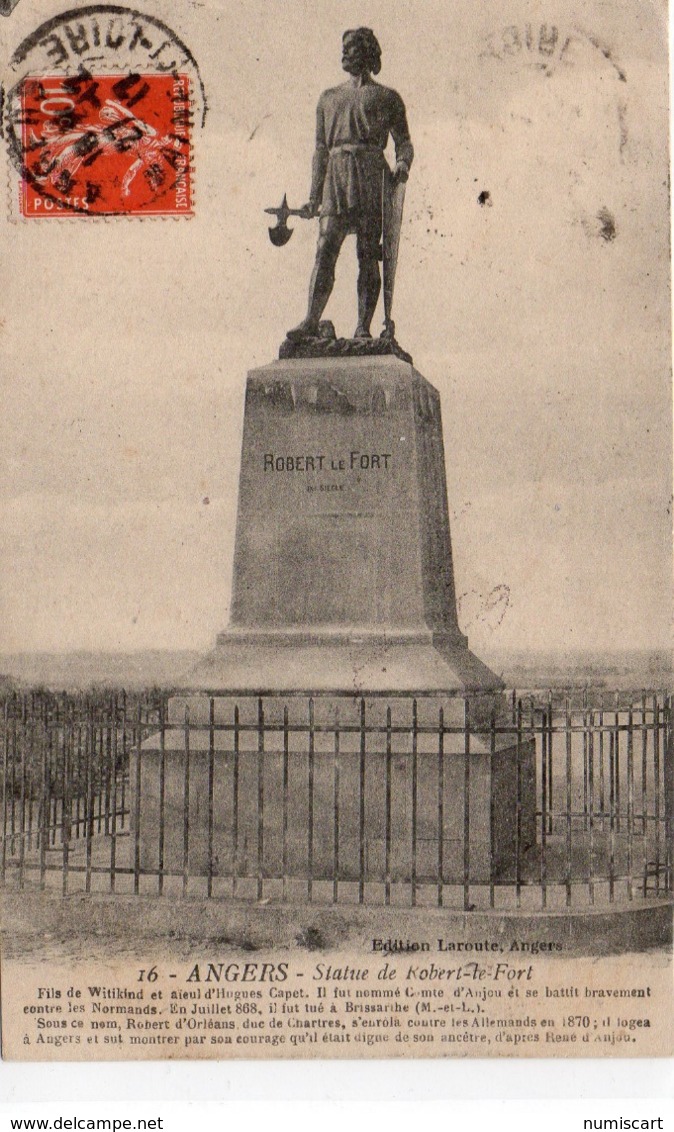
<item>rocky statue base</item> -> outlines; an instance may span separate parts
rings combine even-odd
[[[287,690],[326,691],[499,691],[503,682],[471,653],[457,623],[439,394],[408,362],[388,354],[382,356],[287,358],[250,373],[247,382],[230,626],[218,636],[215,649],[193,672],[188,685],[215,691]]]
[[[279,351],[279,359],[304,358],[333,358],[370,357],[392,355],[405,362],[412,363],[412,356],[403,350],[391,332],[384,332],[380,337],[362,338],[338,338],[332,322],[328,320],[320,321],[318,334],[314,336],[306,336],[299,339],[288,336],[282,344]]]

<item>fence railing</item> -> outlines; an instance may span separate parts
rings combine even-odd
[[[671,895],[674,780],[670,695],[656,692],[595,696],[554,692],[499,697],[291,695],[171,697],[161,693],[74,696],[37,692],[7,696],[2,704],[2,836],[0,878],[6,885],[56,887],[63,891],[189,894],[225,897],[508,910],[601,907]]]

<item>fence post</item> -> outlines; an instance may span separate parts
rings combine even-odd
[[[283,710],[283,757],[282,782],[282,900],[287,900],[288,870],[288,829],[289,821],[288,808],[289,786],[289,706],[285,704]],[[336,775],[338,775],[338,769],[336,764]],[[338,790],[338,785],[334,788]]]
[[[238,702],[234,707],[233,759],[232,810],[232,894],[236,897],[238,882],[238,830],[239,808],[239,765],[240,743],[240,713]]]
[[[313,897],[314,845],[314,792],[315,760],[315,734],[314,701],[310,696],[308,705],[309,713],[308,756],[308,831],[307,854],[308,862],[307,894],[310,904]]]
[[[547,800],[549,815],[548,824],[548,833],[553,834],[553,768],[554,764],[553,751],[554,726],[553,719],[553,696],[552,689],[549,689],[548,696],[548,788]]]
[[[641,828],[643,843],[644,878],[646,873],[647,857],[647,781],[648,747],[647,706],[646,691],[643,689],[641,700],[641,725],[642,747],[641,774]]]
[[[521,883],[522,863],[521,859],[522,849],[522,768],[521,764],[522,754],[523,724],[523,710],[521,697],[517,703],[517,711],[516,768],[516,905],[519,910],[521,903]]]
[[[19,851],[19,887],[23,889],[24,879],[26,840],[26,751],[29,732],[27,706],[27,697],[25,693],[22,698],[21,727],[21,747],[19,787],[20,793],[19,799],[20,803],[20,828]]]
[[[568,694],[565,699],[565,736],[566,758],[565,772],[566,784],[566,817],[565,868],[566,906],[570,908],[572,900],[572,719],[571,702]]]
[[[594,870],[594,818],[595,798],[594,775],[594,711],[590,710],[586,717],[589,730],[587,750],[588,754],[588,787],[589,821],[588,886],[590,905],[594,905],[595,897]]]
[[[105,748],[106,752],[105,769],[105,790],[104,831],[106,835],[111,835],[110,822],[114,772],[113,755],[113,737],[115,713],[114,708],[114,698],[110,693],[107,714],[107,720],[102,721],[102,726],[105,730]]]
[[[63,896],[68,893],[68,870],[70,866],[70,840],[72,821],[72,787],[71,776],[72,770],[69,752],[68,715],[68,699],[65,692],[62,696],[62,719],[61,724],[63,731],[63,785],[61,801],[61,832],[63,843]],[[92,876],[92,845],[91,836],[93,831],[87,828],[86,885],[86,891],[91,890]],[[58,748],[58,730],[57,732],[57,750]]]
[[[335,718],[334,747],[333,792],[333,809],[334,819],[333,842],[333,903],[337,903],[339,895],[339,864],[340,813],[339,808],[340,784],[340,732],[339,707],[337,707]]]
[[[600,704],[598,716],[599,724],[599,814],[601,818],[601,826],[602,834],[605,834],[605,765],[604,742],[604,693],[602,692],[600,696]]]
[[[415,697],[412,707],[413,716],[412,739],[412,865],[411,888],[411,901],[412,907],[416,907],[417,897],[417,874],[418,870],[417,851],[418,827],[418,704]]]
[[[437,894],[439,907],[443,907],[444,893],[444,811],[445,773],[444,741],[445,737],[444,724],[444,705],[439,708],[438,735],[438,887]]]
[[[184,897],[187,893],[189,874],[189,842],[190,830],[189,826],[190,788],[190,706],[188,701],[185,706],[184,721],[184,740],[185,756],[184,779],[183,824],[183,850],[182,873],[182,891]]]
[[[620,808],[620,797],[621,793],[620,774],[620,702],[619,691],[615,692],[615,729],[614,752],[614,766],[615,784],[614,788],[615,802],[615,828],[618,833],[621,827]]]
[[[366,746],[366,718],[365,699],[361,696],[360,705],[360,747],[359,770],[359,904],[364,904],[365,886],[365,768]]]
[[[74,820],[75,840],[79,840],[82,834],[82,820],[81,816],[82,802],[81,794],[82,756],[82,726],[80,705],[76,703],[70,708],[73,720],[73,736],[77,730],[77,749],[75,754],[75,745],[73,745],[73,767],[72,772],[77,785],[74,807]]]
[[[208,824],[207,867],[208,871],[207,882],[207,896],[212,898],[214,866],[214,788],[215,766],[215,700],[212,695],[209,699],[209,750],[208,773]],[[161,737],[162,759],[162,772],[164,768],[164,740],[163,717],[162,712],[162,728]],[[160,883],[163,878],[160,870]],[[162,814],[162,827],[163,825],[163,812]]]
[[[115,893],[116,877],[117,820],[118,797],[117,793],[118,789],[117,747],[118,737],[118,701],[116,693],[111,696],[111,709],[112,713],[111,730],[111,757],[110,764],[111,780],[110,819],[109,826],[110,840],[110,892]]]
[[[588,704],[588,690],[585,686],[582,695],[583,744],[583,829],[586,831],[588,827],[588,718],[587,714]]]
[[[86,696],[86,730],[85,741],[86,775],[85,828],[86,845],[85,850],[86,855],[85,876],[85,889],[88,894],[91,888],[92,844],[94,821],[93,786],[93,765],[95,753],[95,740],[94,703]],[[64,702],[64,735],[65,733],[65,700]],[[64,798],[64,824],[65,822],[65,796]],[[64,840],[64,856],[65,854],[65,838]]]
[[[49,803],[48,780],[49,767],[48,762],[49,735],[47,714],[48,710],[46,696],[42,704],[42,768],[41,799],[39,813],[39,850],[40,872],[40,888],[44,889],[46,885],[46,856],[49,833]],[[4,837],[3,839],[3,858],[4,856]]]
[[[8,830],[8,791],[7,774],[9,758],[9,708],[10,696],[4,698],[3,711],[3,750],[2,773],[2,798],[3,820],[3,832],[0,863],[0,880],[4,886],[6,880],[6,862]]]
[[[135,749],[135,771],[133,829],[134,834],[133,881],[134,895],[139,895],[140,865],[140,820],[141,808],[140,804],[141,782],[141,756],[142,734],[142,704],[140,699],[137,706],[137,725],[135,729],[135,735],[132,742]]]
[[[258,841],[257,848],[257,899],[262,901],[263,895],[264,836],[264,729],[265,725],[264,708],[262,697],[258,700],[258,770],[257,793]]]
[[[12,725],[11,760],[11,774],[9,794],[9,807],[11,811],[11,828],[10,853],[13,857],[15,850],[16,816],[16,773],[18,744],[17,709],[18,701],[19,697],[16,693],[13,698],[14,702],[14,710],[11,716]]]
[[[543,910],[547,907],[546,864],[548,819],[549,757],[548,746],[550,734],[548,726],[546,709],[543,707],[541,721],[541,810],[540,871],[541,901]]]
[[[490,750],[489,773],[489,907],[495,908],[495,890],[496,870],[495,847],[495,804],[496,806],[494,783],[494,766],[496,755],[496,710],[492,708],[490,719]]]
[[[615,849],[617,822],[616,811],[617,807],[618,745],[618,713],[616,707],[614,726],[609,732],[609,903],[613,903],[615,896]]]
[[[653,698],[653,728],[654,750],[653,776],[654,784],[654,817],[655,875],[656,895],[659,895],[660,875],[660,834],[660,714],[658,697],[656,693]],[[672,799],[667,797],[667,781],[668,763],[671,763],[671,753],[668,760],[669,742],[669,724],[663,709],[664,739],[663,748],[665,777],[665,832],[667,836],[668,823],[671,819],[671,809]],[[669,846],[669,841],[666,835],[665,857],[666,865],[670,864],[667,858]],[[665,873],[665,883],[667,887],[667,867]]]
[[[648,792],[647,788],[648,774],[648,724],[646,720],[647,711],[645,690],[641,694],[641,862],[643,870],[643,890],[642,895],[646,896],[648,888]],[[655,747],[655,711],[652,715],[652,738]],[[659,865],[656,858],[655,872],[656,878],[656,886]],[[658,790],[658,782],[656,778],[654,783],[656,797]],[[654,750],[654,764],[655,762],[655,748]]]
[[[627,885],[628,899],[633,900],[633,849],[634,827],[634,755],[633,732],[633,710],[630,703],[628,714],[627,778],[628,795],[627,806],[627,830],[628,834],[627,857],[627,868],[628,878]]]
[[[165,780],[166,768],[165,745],[166,717],[166,705],[163,698],[159,705],[160,746],[159,785],[159,833],[158,856],[158,889],[159,895],[163,895],[164,885],[165,855]]]
[[[391,889],[391,806],[392,800],[391,796],[392,726],[392,714],[390,703],[386,710],[386,742],[385,765],[385,905],[390,905]]]
[[[465,696],[464,701],[464,771],[463,794],[464,798],[463,813],[463,905],[465,911],[470,910],[470,753],[471,749],[470,738],[471,718],[469,698]]]
[[[127,817],[126,801],[127,795],[126,785],[129,768],[127,737],[127,694],[125,689],[122,689],[121,696],[122,707],[121,712],[122,746],[122,772],[121,785],[120,813],[121,820],[120,825],[123,830]]]
[[[666,885],[669,892],[674,891],[674,741],[674,736],[672,730],[671,705],[671,694],[666,694],[663,708],[663,714],[665,723],[664,746],[665,827],[666,845]]]
[[[3,729],[2,758],[2,852],[0,860],[0,882],[5,885],[7,869],[7,817],[8,813],[7,798],[7,768],[9,761],[9,696],[6,696],[2,707]]]

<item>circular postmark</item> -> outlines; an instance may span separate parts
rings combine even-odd
[[[10,157],[20,176],[20,211],[25,218],[71,214],[109,216],[192,215],[193,175],[192,137],[195,126],[203,126],[207,106],[199,68],[189,48],[161,20],[118,5],[99,4],[70,10],[43,23],[19,45],[11,59],[5,90],[3,122]]]

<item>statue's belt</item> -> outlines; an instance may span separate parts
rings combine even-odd
[[[342,153],[347,153],[353,155],[364,152],[376,153],[383,157],[383,149],[379,146],[373,144],[363,143],[346,143],[331,148],[329,152],[331,156]]]

